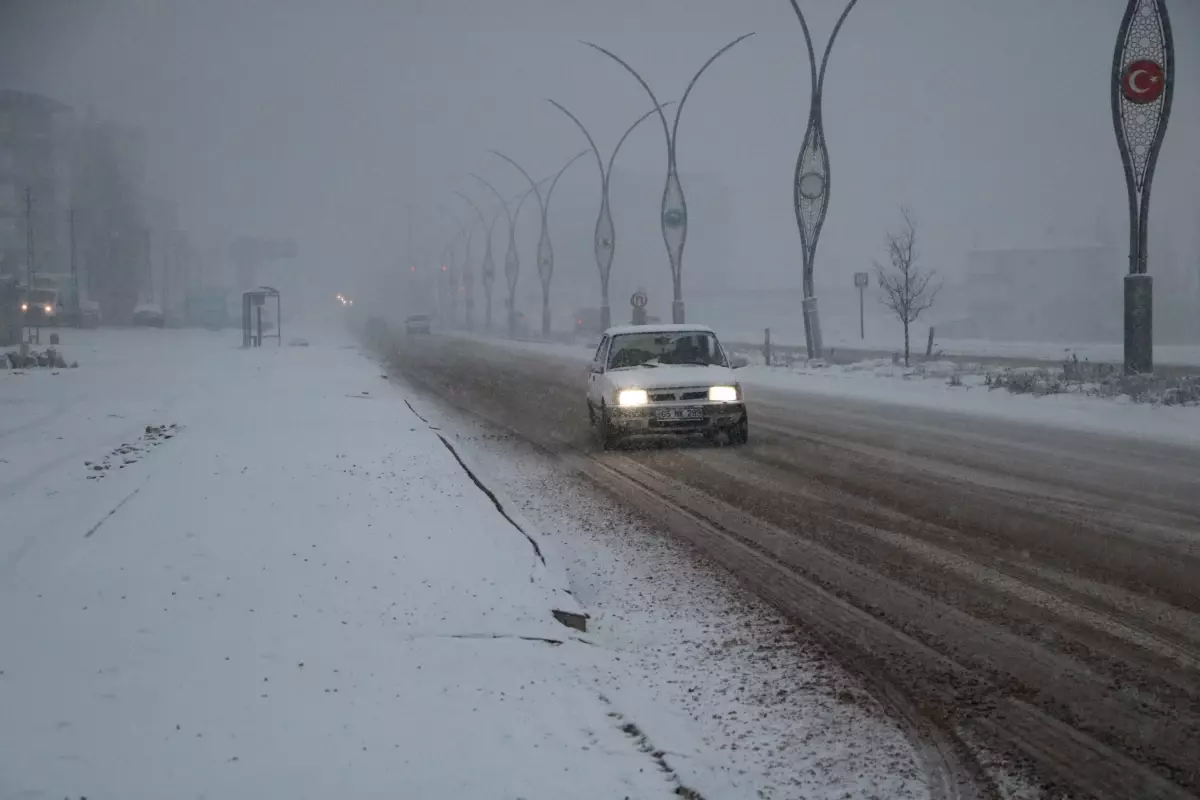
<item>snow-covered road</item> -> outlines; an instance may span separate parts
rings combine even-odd
[[[514,508],[561,508],[560,486],[518,485],[523,503],[513,504],[478,479],[463,441],[406,404],[408,392],[339,337],[313,337],[313,346],[238,350],[229,335],[190,331],[66,332],[65,351],[79,369],[0,375],[0,798],[326,797],[501,798],[674,798],[684,786],[710,798],[787,797],[802,784],[808,797],[919,797],[924,792],[907,743],[858,688],[812,652],[800,663],[787,654],[786,625],[737,608],[736,599],[707,604],[699,621],[694,593],[638,605],[639,620],[601,615],[584,634],[562,624],[553,612],[581,613],[559,559],[566,546],[577,584],[631,580],[617,556],[570,545],[569,526],[587,524],[587,513],[539,517],[564,527],[545,537]],[[713,594],[702,571],[675,564],[697,593]],[[492,473],[528,467],[485,452]]]
[[[546,346],[518,347],[436,336],[393,340],[392,363],[416,385],[537,445],[557,461],[559,471],[590,479],[644,519],[691,544],[808,630],[832,642],[840,660],[878,683],[875,696],[893,701],[899,717],[921,718],[933,708],[945,735],[967,741],[981,735],[1000,751],[1033,759],[1040,774],[1087,797],[1189,797],[1194,795],[1200,721],[1194,714],[1200,630],[1196,584],[1200,450],[1186,443],[1198,408],[1133,407],[1082,397],[1076,410],[1089,426],[1089,408],[1130,413],[1119,433],[1081,435],[1067,414],[1016,420],[964,404],[955,411],[905,401],[863,400],[844,392],[807,390],[808,384],[857,379],[795,374],[783,390],[746,381],[752,441],[744,447],[632,442],[611,452],[598,449],[584,403],[585,364]],[[938,735],[927,739],[940,758],[923,762],[924,773],[956,781],[972,771]],[[1043,399],[993,393],[997,403],[1011,401],[1010,415]],[[881,390],[920,382],[866,375]],[[929,380],[936,391],[971,398],[978,394]]]

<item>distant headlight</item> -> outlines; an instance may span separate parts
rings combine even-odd
[[[22,302],[20,306],[22,312],[27,312],[29,308],[28,303],[27,303]]]
[[[44,310],[46,314],[52,314],[53,312],[53,307],[48,304],[44,306]]]
[[[709,389],[708,396],[709,401],[716,402],[736,402],[738,399],[738,391],[736,387],[732,386],[714,386]]]
[[[639,406],[648,404],[648,395],[646,391],[642,389],[628,389],[619,391],[618,396],[618,405],[623,406]]]

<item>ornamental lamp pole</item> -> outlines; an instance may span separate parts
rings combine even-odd
[[[508,205],[500,196],[501,209],[496,211],[490,223],[485,223],[482,214],[480,214],[480,221],[484,224],[487,237],[485,253],[481,268],[485,297],[485,330],[490,332],[492,328],[492,300],[495,275],[495,267],[492,246],[492,236],[496,224],[501,213],[508,214]],[[472,175],[494,192],[491,186],[476,175]]]
[[[1124,280],[1124,370],[1126,374],[1148,374],[1153,372],[1152,276],[1148,274],[1148,219],[1150,192],[1156,164],[1170,116],[1173,95],[1175,63],[1172,31],[1165,0],[1129,0],[1119,29],[1110,76],[1110,90],[1113,122],[1126,180],[1130,226],[1129,271]]]
[[[673,124],[669,126],[662,110],[663,104],[659,102],[645,80],[627,63],[610,51],[590,42],[582,42],[612,59],[626,69],[638,82],[650,97],[662,123],[667,146],[667,173],[661,208],[660,221],[671,268],[673,289],[672,320],[677,324],[685,322],[685,307],[682,295],[682,260],[688,225],[686,202],[678,175],[676,147],[680,116],[687,99],[699,78],[715,60],[736,45],[754,34],[748,33],[735,39],[711,56],[689,82],[677,106]]]
[[[549,289],[554,267],[553,252],[548,226],[548,211],[554,189],[559,179],[566,170],[589,151],[583,150],[560,168],[553,178],[544,200],[537,184],[518,163],[503,153],[494,150],[490,152],[514,166],[527,180],[538,202],[541,215],[541,227],[537,253],[538,272],[542,287],[542,337],[547,340],[550,336],[550,326]]]
[[[527,198],[533,193],[532,189],[528,190],[521,196],[515,211],[510,211],[507,201],[497,189],[484,179],[473,172],[471,176],[490,189],[500,202],[506,215],[509,227],[509,238],[504,267],[508,290],[508,297],[506,303],[508,315],[508,336],[514,339],[516,332],[516,321],[515,294],[519,273],[520,262],[516,242],[516,225],[519,218],[519,213]]]
[[[491,285],[494,278],[494,266],[491,239],[495,224],[500,212],[496,212],[490,225],[486,220],[482,212],[469,196],[462,192],[455,191],[457,195],[467,202],[475,212],[486,237],[485,252],[481,267],[487,302],[485,328],[490,331],[491,323]],[[468,265],[468,276],[466,297],[468,313],[467,325],[469,330],[473,330],[474,320],[474,270]]]
[[[817,244],[828,208],[830,188],[830,165],[823,125],[822,103],[824,78],[832,47],[843,24],[858,0],[850,0],[835,24],[818,69],[815,51],[809,28],[796,0],[789,0],[802,28],[809,59],[811,80],[810,110],[806,130],[794,172],[793,205],[802,244],[803,320],[808,358],[813,359],[822,358],[823,350],[813,275]]]
[[[447,277],[449,282],[451,323],[456,325],[458,321],[457,315],[459,303],[460,277],[465,275],[469,269],[470,259],[470,242],[473,231],[466,226],[451,212],[443,206],[438,208],[447,216],[452,223],[456,232],[448,245],[450,254],[449,266]],[[455,257],[455,245],[461,238],[463,242],[465,259],[461,272]]]
[[[609,280],[616,244],[615,229],[610,210],[610,180],[616,156],[624,142],[637,126],[660,109],[652,109],[641,116],[622,135],[612,152],[606,166],[592,136],[578,118],[561,104],[551,99],[550,103],[570,118],[583,133],[596,157],[601,179],[601,203],[594,235],[594,251],[600,276],[601,288],[601,328],[607,330],[611,325],[611,308],[609,302]],[[662,107],[673,104],[668,101]]]

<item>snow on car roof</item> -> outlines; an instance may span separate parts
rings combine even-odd
[[[685,324],[657,324],[653,325],[633,325],[612,327],[605,331],[605,335],[644,334],[686,332],[696,332],[715,333],[712,328],[703,325]]]

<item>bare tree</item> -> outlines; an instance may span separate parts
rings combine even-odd
[[[908,208],[900,207],[904,222],[904,229],[898,233],[889,232],[886,237],[891,265],[887,268],[874,261],[878,283],[882,291],[880,302],[892,311],[901,321],[904,331],[904,362],[907,367],[910,362],[910,327],[919,317],[922,312],[932,306],[941,287],[940,280],[934,283],[935,271],[921,269],[918,265],[920,255],[916,245],[917,237],[916,227]]]

